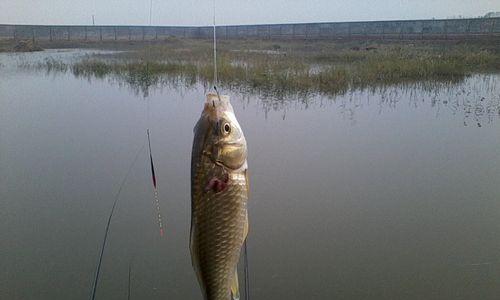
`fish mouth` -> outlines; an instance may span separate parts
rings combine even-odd
[[[229,96],[225,95],[221,95],[217,93],[211,92],[209,92],[206,96],[206,103],[210,104],[214,106],[215,106],[219,103],[229,103]]]
[[[216,93],[208,93],[206,97],[204,110],[202,114],[207,114],[213,121],[218,120],[223,113],[227,111],[234,111],[231,105],[229,96],[225,95],[220,95]]]

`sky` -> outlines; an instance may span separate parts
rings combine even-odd
[[[367,0],[251,0],[216,0],[217,24],[223,25],[236,24],[257,24],[311,22],[359,21],[380,20],[445,18],[460,16],[470,17],[481,16],[491,11],[500,11],[500,0],[387,0],[383,1]],[[213,21],[213,0],[208,0],[53,0],[0,0],[0,24],[50,24],[77,25],[92,24],[92,15],[95,15],[96,25],[149,25],[150,4],[152,2],[152,25],[210,25]]]

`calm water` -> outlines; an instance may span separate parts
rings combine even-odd
[[[497,299],[500,294],[500,75],[477,75],[457,84],[439,87],[411,86],[359,91],[331,98],[314,95],[273,100],[264,95],[245,95],[227,90],[247,138],[251,179],[249,255],[252,299]],[[201,299],[188,251],[190,215],[190,156],[193,127],[201,111],[205,90],[200,84],[187,88],[171,86],[151,88],[147,97],[125,84],[109,79],[81,79],[70,74],[52,74],[16,69],[19,62],[39,59],[47,55],[75,56],[82,52],[52,52],[22,55],[1,54],[0,62],[0,299],[88,299],[106,221],[118,187],[138,150],[145,144],[147,127],[151,127],[153,152],[157,170],[161,208],[166,225],[166,237],[160,238],[157,225],[146,149],[142,151],[122,192],[112,222],[96,299],[126,299],[128,290],[128,270],[131,265],[131,299]]]

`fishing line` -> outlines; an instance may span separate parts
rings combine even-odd
[[[216,86],[217,86],[218,80],[217,60],[217,52],[216,33],[216,0],[213,0],[213,48],[214,68],[214,88],[218,94]]]
[[[214,69],[214,82],[213,87],[217,95],[219,102],[221,102],[221,98],[219,92],[217,88],[218,80],[217,56],[217,48],[216,27],[216,0],[213,0],[213,49]]]
[[[145,142],[136,154],[134,159],[129,167],[127,172],[121,183],[117,192],[110,212],[105,230],[105,233],[103,241],[96,270],[94,281],[93,283],[91,299],[94,300],[95,298],[100,272],[102,261],[104,251],[106,244],[107,239],[111,220],[118,200],[122,190],[128,178],[128,177],[140,154],[143,150],[145,146]]]

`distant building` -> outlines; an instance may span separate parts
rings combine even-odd
[[[500,17],[500,12],[489,12],[483,17],[487,18],[491,18]]]

